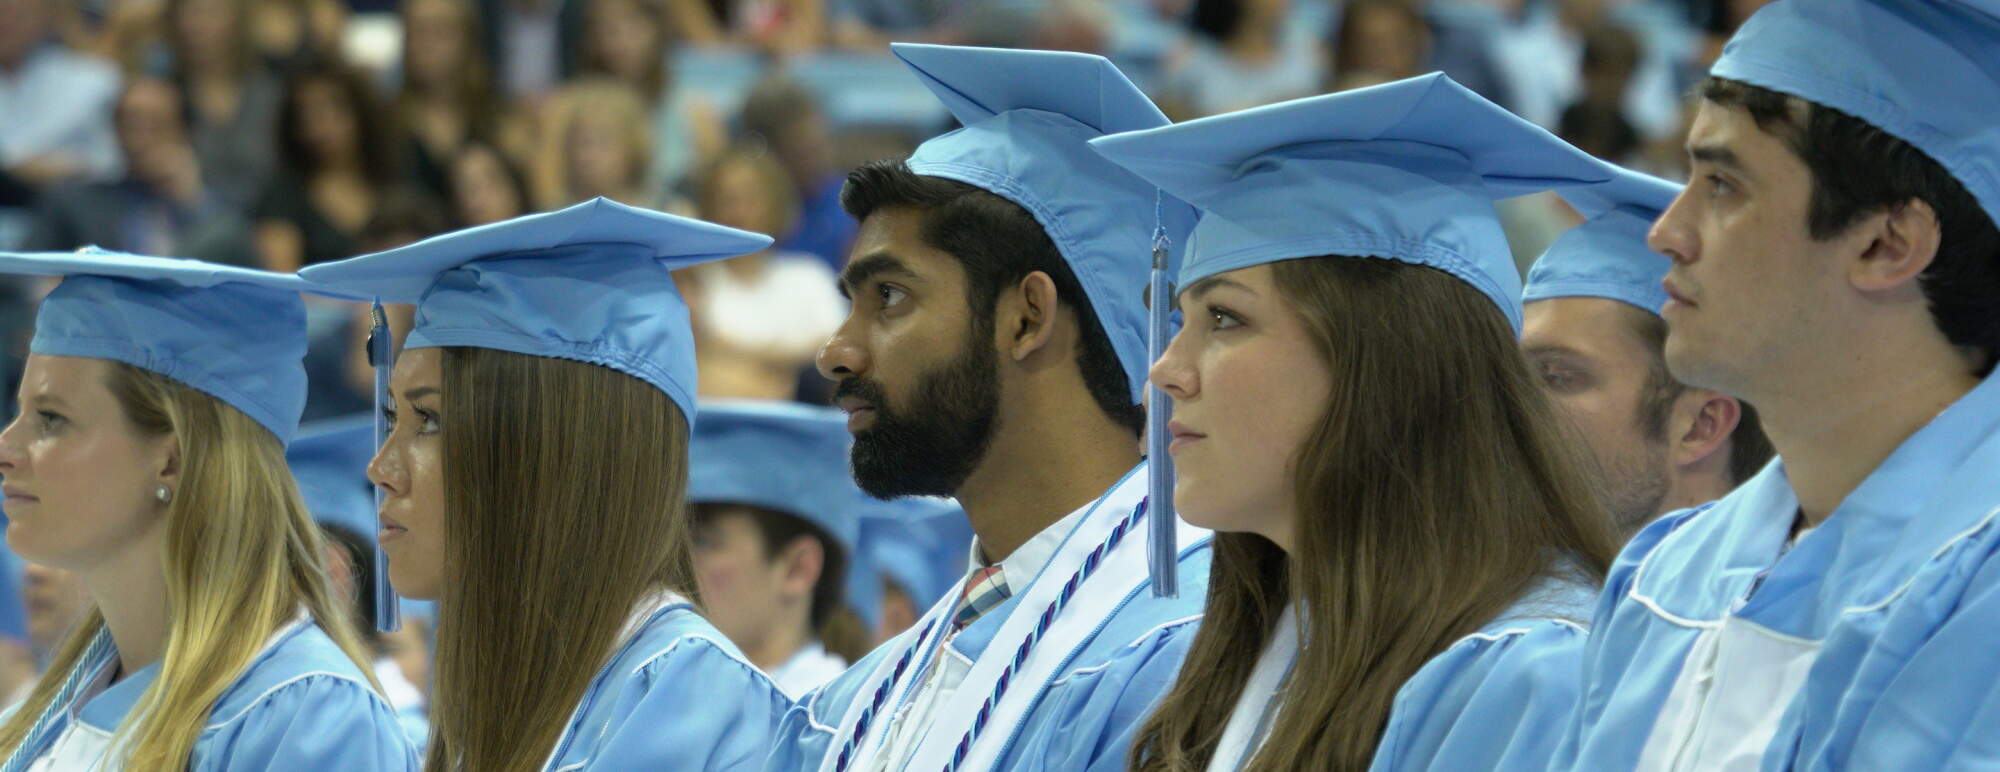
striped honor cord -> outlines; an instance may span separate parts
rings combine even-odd
[[[116,652],[107,628],[100,628],[76,664],[68,674],[63,685],[49,705],[45,707],[33,726],[23,737],[23,742],[11,752],[0,772],[24,772],[37,758],[43,745],[49,740],[45,735],[58,716],[68,711],[70,705],[87,681],[94,678]]]
[[[1033,632],[1019,646],[1013,659],[1001,673],[993,691],[987,698],[975,718],[973,726],[959,741],[946,772],[956,772],[967,757],[973,743],[986,726],[991,714],[1005,693],[1015,675],[1025,664],[1035,645],[1041,641],[1055,619],[1073,598],[1080,587],[1097,569],[1108,554],[1137,524],[1147,512],[1149,499],[1142,499],[1132,513],[1116,525],[1106,540],[1093,549],[1079,569],[1065,583],[1060,594],[1042,613]]]

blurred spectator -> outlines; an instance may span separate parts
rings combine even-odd
[[[247,19],[255,49],[268,66],[281,73],[311,66],[313,62],[338,60],[348,12],[347,7],[341,0],[258,0],[250,5]]]
[[[801,83],[782,76],[773,76],[755,86],[745,100],[739,120],[743,132],[767,145],[794,186],[797,215],[791,229],[777,232],[779,249],[814,254],[835,270],[841,266],[858,226],[838,203],[846,172],[835,164],[832,131],[816,98]]]
[[[374,212],[382,190],[396,178],[393,156],[373,93],[358,73],[338,65],[314,63],[287,77],[278,133],[281,173],[270,182],[253,211],[257,250],[264,267],[282,271],[356,254],[356,238]]]
[[[536,162],[539,195],[543,208],[551,209],[600,196],[637,206],[654,206],[662,198],[644,185],[651,157],[651,139],[639,94],[626,85],[603,79],[586,79],[559,92],[551,101]]]
[[[1516,22],[1503,27],[1496,43],[1497,58],[1513,101],[1507,105],[1513,112],[1546,128],[1557,129],[1563,109],[1581,96],[1584,87],[1581,69],[1585,33],[1598,26],[1623,23],[1612,13],[1629,0],[1555,0],[1529,6]],[[1674,129],[1680,106],[1679,92],[1675,84],[1673,56],[1641,37],[1639,63],[1621,99],[1625,114],[1642,137],[1661,137]]]
[[[307,400],[302,423],[372,412],[374,405],[374,371],[368,360],[366,342],[373,326],[370,304],[325,301],[308,305],[308,348],[304,363],[308,376]],[[396,248],[440,233],[447,229],[438,201],[419,188],[404,186],[386,190],[357,243],[360,252],[371,253]],[[410,305],[384,305],[392,335],[398,340],[409,331],[412,309]]]
[[[492,223],[530,213],[531,196],[527,181],[520,168],[492,145],[472,141],[465,145],[453,160],[449,177],[450,211],[453,227],[467,227]]]
[[[188,134],[181,92],[166,80],[143,78],[129,82],[120,97],[114,112],[117,142],[123,157],[124,176],[116,181],[67,183],[48,190],[37,208],[34,227],[22,248],[33,250],[65,251],[88,245],[144,254],[196,258],[237,265],[253,265],[247,223],[207,182]]]
[[[825,0],[659,0],[665,3],[682,38],[697,45],[735,44],[750,47],[780,55],[798,55],[812,52],[823,44],[826,21]]]
[[[502,91],[508,98],[537,102],[574,73],[573,59],[582,33],[583,3],[579,0],[478,0],[480,17],[485,37],[484,48]]]
[[[652,158],[644,185],[652,196],[661,197],[680,192],[689,174],[722,148],[724,130],[711,105],[689,89],[677,87],[668,66],[674,45],[670,36],[664,9],[658,0],[587,0],[579,73],[589,76],[599,76],[627,85],[639,95],[650,117]]]
[[[249,209],[276,164],[276,123],[282,100],[282,82],[257,54],[247,22],[252,16],[252,0],[166,0],[166,17],[169,69],[187,107],[187,123],[204,181],[219,199],[239,213]]]
[[[1190,21],[1194,33],[1189,46],[1167,65],[1166,79],[1169,100],[1194,116],[1211,115],[1314,94],[1321,89],[1327,71],[1324,48],[1315,29],[1291,22],[1291,0],[1195,0]]]
[[[830,26],[828,33],[832,45],[845,49],[872,53],[881,51],[891,40],[927,42],[939,36],[939,29],[954,7],[964,3],[953,0],[831,0],[827,13]]]
[[[800,370],[810,367],[813,355],[838,326],[847,312],[832,270],[814,256],[772,249],[759,253],[706,264],[684,271],[697,344],[698,393],[705,397],[792,399],[796,395]],[[788,230],[796,210],[784,169],[759,147],[733,149],[717,159],[703,174],[699,197],[699,216],[719,224],[767,234]]]
[[[0,206],[22,206],[41,188],[76,176],[103,177],[117,173],[117,160],[110,115],[119,87],[119,75],[109,63],[84,55],[57,41],[52,35],[57,0],[0,0]]]
[[[1430,31],[1423,17],[1412,8],[1407,0],[1350,0],[1341,11],[1334,44],[1332,75],[1335,90],[1346,90],[1339,84],[1367,79],[1379,82],[1386,82],[1414,76],[1426,71],[1431,49]]]
[[[490,140],[501,117],[487,58],[479,49],[482,41],[476,9],[470,0],[405,0],[402,12],[404,30],[401,91],[396,104],[398,123],[415,180],[440,198],[449,190],[449,166],[471,140]]]
[[[0,276],[0,411],[0,415],[13,416],[18,412],[15,401],[27,354],[37,305],[31,282],[28,277]]]
[[[1578,148],[1604,159],[1619,163],[1631,163],[1641,144],[1637,132],[1626,117],[1623,97],[1639,64],[1640,44],[1634,33],[1620,27],[1600,24],[1585,33],[1581,73],[1583,85],[1581,97],[1565,110],[1558,124],[1557,134]]]

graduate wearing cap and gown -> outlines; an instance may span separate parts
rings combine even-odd
[[[858,567],[878,589],[871,626],[877,631],[877,641],[885,641],[907,630],[931,606],[951,590],[962,576],[974,538],[963,509],[950,499],[915,497],[885,501],[867,499],[859,519],[863,561]]]
[[[388,381],[385,411],[393,426],[368,471],[382,494],[383,549],[400,593],[439,600],[428,764],[438,769],[737,769],[756,765],[789,701],[698,611],[685,508],[688,427],[697,425],[693,344],[685,305],[668,270],[760,250],[769,238],[596,198],[568,208],[451,233],[388,251],[315,266],[306,278],[339,291],[415,305],[413,325]]]
[[[849,609],[847,576],[859,537],[859,525],[852,502],[862,496],[848,472],[849,435],[839,411],[790,403],[721,399],[702,403],[690,450],[689,498],[695,521],[695,570],[710,619],[769,674],[782,692],[796,698],[845,671],[849,656],[859,657],[873,646],[859,614]]]
[[[1760,10],[1730,39],[1704,87],[1688,142],[1693,172],[1689,186],[1652,228],[1651,245],[1675,261],[1666,281],[1667,360],[1678,378],[1756,403],[1779,458],[1713,505],[1668,514],[1638,533],[1618,557],[1599,603],[1584,666],[1583,698],[1556,768],[1584,770],[1992,769],[2000,759],[2000,443],[2000,377],[1996,377],[1995,222],[2000,222],[2000,142],[1993,105],[2000,104],[2000,4],[1985,0],[1781,0]],[[1857,199],[1851,220],[1826,224],[1829,212]],[[1779,117],[1752,113],[1763,100],[1783,105]]]
[[[368,656],[355,633],[348,607],[335,599],[324,579],[320,538],[284,465],[283,448],[294,436],[305,397],[303,280],[290,276],[186,260],[84,250],[77,253],[0,253],[0,273],[64,277],[41,304],[22,390],[23,412],[0,436],[0,477],[7,485],[10,544],[28,560],[75,572],[91,596],[92,610],[59,650],[41,684],[0,725],[5,772],[130,768],[353,770],[415,770],[416,754],[368,673]],[[130,422],[156,410],[173,440],[158,443]]]
[[[1094,140],[1103,155],[1202,210],[1177,284],[1184,325],[1152,370],[1152,381],[1172,397],[1176,504],[1183,518],[1216,530],[1210,605],[1175,685],[1141,732],[1133,759],[1139,769],[1339,768],[1472,770],[1541,768],[1573,706],[1584,619],[1616,542],[1592,499],[1586,469],[1570,457],[1544,394],[1517,351],[1519,280],[1492,204],[1497,198],[1608,180],[1611,169],[1436,73],[1379,86]]]
[[[856,481],[877,496],[950,496],[959,500],[977,537],[955,586],[911,628],[808,696],[786,717],[766,770],[1122,769],[1130,732],[1177,667],[1182,643],[1198,615],[1207,577],[1206,533],[1177,522],[1147,497],[1150,477],[1138,449],[1147,340],[1144,294],[1154,252],[1175,253],[1194,217],[1189,207],[1095,155],[1087,139],[1169,122],[1108,60],[1087,54],[896,44],[891,49],[965,126],[923,143],[906,162],[875,162],[851,174],[844,196],[854,203],[883,198],[860,213],[861,234],[842,280],[855,308],[819,357],[820,373],[836,381],[836,403],[851,413]]]
[[[287,448],[286,457],[307,508],[324,532],[329,550],[328,566],[335,591],[354,605],[356,623],[369,623],[375,594],[377,509],[365,469],[377,449],[373,416],[363,415],[302,424],[298,438]],[[414,627],[382,632],[370,624],[361,632],[375,658],[371,670],[409,739],[421,754],[429,734],[427,702],[422,690],[394,655],[392,645],[415,646],[427,660],[429,647]]]
[[[1559,191],[1587,220],[1560,236],[1531,267],[1523,291],[1523,350],[1549,390],[1556,406],[1576,425],[1596,459],[1608,514],[1626,535],[1663,514],[1717,500],[1762,468],[1772,453],[1752,408],[1728,395],[1679,383],[1667,371],[1661,344],[1666,325],[1658,314],[1668,298],[1662,284],[1670,261],[1646,245],[1646,231],[1682,189],[1680,185],[1624,169],[1606,184]]]

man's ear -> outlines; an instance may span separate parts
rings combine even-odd
[[[996,306],[996,328],[1002,337],[998,342],[1015,362],[1022,361],[1048,345],[1055,335],[1055,323],[1058,317],[1058,293],[1051,277],[1044,272],[1036,271],[1028,274],[1003,294]]]
[[[810,597],[825,569],[826,554],[824,545],[816,538],[801,535],[785,546],[778,558],[784,569],[780,579],[780,590],[787,595],[798,597]]]
[[[1921,199],[1912,199],[1903,204],[1864,218],[1853,227],[1867,229],[1862,235],[1870,239],[1849,268],[1849,280],[1855,288],[1864,292],[1882,292],[1910,286],[1935,259],[1941,240],[1941,225],[1934,210]]]
[[[1728,445],[1731,437],[1742,416],[1741,405],[1736,399],[1720,393],[1704,389],[1689,388],[1676,400],[1668,432],[1670,461],[1677,467],[1686,467],[1702,461]]]

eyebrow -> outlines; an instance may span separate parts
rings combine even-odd
[[[32,396],[24,400],[24,403],[32,403],[40,406],[49,407],[69,407],[68,403],[60,397],[54,394],[45,393]]]
[[[438,388],[430,386],[423,386],[411,390],[402,394],[405,400],[413,401],[421,398],[441,394]]]
[[[1222,276],[1211,276],[1198,281],[1183,290],[1180,294],[1192,301],[1196,301],[1217,289],[1227,287],[1255,295],[1256,292],[1244,284]],[[1181,305],[1178,296],[1175,300],[1175,309]]]
[[[915,278],[916,274],[899,258],[886,252],[878,251],[851,261],[843,272],[840,281],[840,290],[844,297],[851,297],[851,293],[871,279],[884,274],[894,274]]]
[[[1589,359],[1588,355],[1581,351],[1567,345],[1550,343],[1542,343],[1524,347],[1524,352],[1530,356],[1539,355],[1561,355]]]
[[[1686,148],[1691,160],[1709,163],[1725,167],[1739,172],[1747,170],[1742,161],[1734,151],[1724,146],[1709,144],[1691,145]]]

